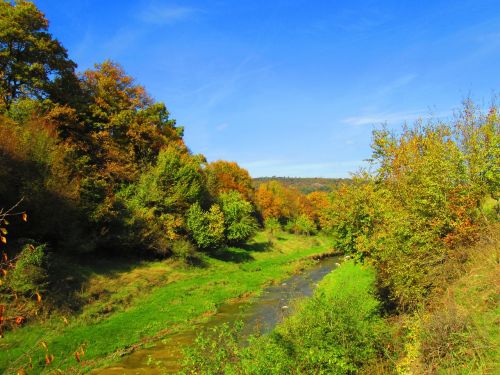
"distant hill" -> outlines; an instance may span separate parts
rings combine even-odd
[[[300,191],[305,194],[316,191],[322,191],[329,192],[335,190],[339,185],[344,184],[350,184],[352,179],[344,178],[308,178],[286,177],[274,177],[264,177],[254,178],[253,181],[256,188],[261,184],[273,180],[279,181],[281,183],[285,186],[294,188]]]

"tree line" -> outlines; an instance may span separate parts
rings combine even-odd
[[[176,256],[189,261],[196,257],[196,251],[209,251],[224,246],[245,243],[271,217],[281,225],[296,222],[289,230],[311,233],[316,230],[313,204],[300,192],[273,181],[256,190],[248,172],[236,163],[221,160],[209,163],[203,155],[193,153],[184,143],[183,130],[170,115],[164,103],[156,101],[117,62],[105,61],[81,73],[62,44],[49,33],[49,21],[31,1],[2,1],[0,5],[0,206],[5,211],[19,202],[16,208],[30,217],[24,222],[18,216],[2,222],[1,250],[3,254],[1,295],[7,306],[22,305],[23,297],[31,301],[29,311],[36,311],[38,298],[50,284],[50,254],[99,256],[132,255],[144,258]],[[17,311],[20,316],[30,315],[25,311]],[[12,304],[11,298],[21,302]]]

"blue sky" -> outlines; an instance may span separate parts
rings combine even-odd
[[[209,161],[220,159],[236,161],[254,176],[346,177],[369,157],[371,131],[383,122],[396,129],[405,121],[412,122],[421,116],[450,117],[468,95],[482,105],[488,105],[500,84],[500,0],[444,1],[371,1],[233,0],[189,1],[129,0],[114,1],[82,0],[37,0],[36,4],[49,18],[51,31],[65,46],[81,71],[107,59],[119,62],[157,100],[165,102],[173,118],[185,127],[185,140],[194,153],[203,153]]]

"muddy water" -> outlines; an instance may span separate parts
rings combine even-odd
[[[93,374],[108,375],[153,374],[177,373],[180,369],[182,358],[182,348],[193,343],[198,333],[204,329],[226,323],[243,320],[246,334],[258,332],[265,333],[269,331],[286,316],[293,312],[293,301],[299,298],[311,296],[316,285],[324,276],[337,267],[339,258],[334,257],[320,260],[317,264],[297,275],[293,276],[279,284],[268,287],[259,296],[247,301],[227,304],[220,307],[217,313],[211,317],[208,321],[195,325],[189,330],[168,335],[148,348],[138,350],[122,358],[120,362],[111,367],[94,371]]]

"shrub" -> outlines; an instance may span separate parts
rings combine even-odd
[[[27,296],[31,296],[38,292],[43,291],[47,285],[47,275],[45,267],[45,259],[46,245],[40,245],[36,246],[29,244],[24,246],[21,252],[13,270],[10,273],[7,279],[6,286],[15,293],[19,293]]]
[[[230,192],[222,193],[219,197],[220,205],[224,214],[225,236],[229,244],[240,244],[250,239],[256,232],[258,228],[257,222],[252,215],[254,211],[252,205],[247,201],[243,197],[238,191],[228,191]]]
[[[281,230],[281,225],[278,219],[274,218],[275,217],[272,217],[265,219],[264,224],[265,229],[271,233],[273,235],[280,230]]]
[[[195,247],[190,241],[186,240],[178,240],[173,242],[172,249],[173,256],[188,262],[196,257],[196,249]]]
[[[285,229],[291,233],[309,235],[314,234],[318,231],[316,225],[313,220],[303,214],[296,218],[287,222]]]
[[[241,322],[236,322],[233,326],[225,323],[218,327],[215,327],[199,335],[195,341],[195,345],[187,348],[184,350],[185,358],[183,364],[185,370],[184,374],[218,374],[227,373],[231,363],[238,361],[240,352],[239,343],[238,343],[241,331],[243,326]]]
[[[187,227],[191,236],[198,247],[202,249],[214,249],[220,247],[224,242],[224,216],[219,205],[216,204],[211,207],[209,211],[203,211],[201,207],[197,202],[189,208],[187,215]]]

